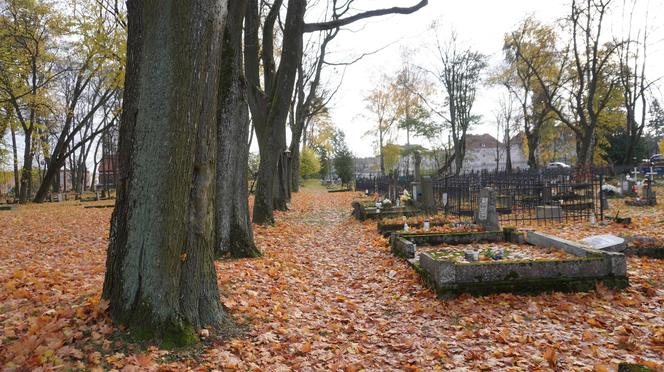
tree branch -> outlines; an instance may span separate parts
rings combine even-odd
[[[391,14],[411,14],[422,8],[428,4],[428,0],[421,0],[419,3],[411,7],[396,7],[367,11],[345,18],[325,22],[304,24],[304,32],[311,32],[328,30],[341,27],[352,23],[356,21],[372,17],[381,16]]]

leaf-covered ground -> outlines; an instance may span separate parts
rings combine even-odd
[[[86,209],[72,204],[23,207],[14,212],[0,212],[0,368],[28,369],[54,366],[93,369],[155,369],[326,370],[433,370],[460,367],[490,370],[510,369],[613,370],[620,361],[633,361],[661,369],[664,358],[664,261],[644,258],[628,258],[631,287],[621,292],[599,288],[591,293],[529,296],[500,295],[439,300],[425,288],[414,271],[403,261],[392,256],[385,240],[376,233],[375,222],[362,224],[349,218],[352,193],[330,194],[319,191],[304,191],[295,196],[291,211],[278,214],[275,227],[256,227],[257,242],[266,255],[260,259],[217,262],[219,284],[223,300],[244,332],[226,341],[210,336],[197,349],[170,351],[131,343],[106,317],[104,303],[100,301],[110,209]],[[599,232],[627,232],[631,235],[661,235],[664,211],[659,207],[646,210],[645,217],[628,228],[613,224],[603,227],[579,224],[562,228],[550,226],[546,229],[574,239]]]

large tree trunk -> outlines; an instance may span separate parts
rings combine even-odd
[[[465,134],[460,138],[454,140],[454,152],[455,172],[456,176],[460,174],[463,166],[463,162],[465,155]]]
[[[290,150],[291,156],[291,192],[299,192],[301,175],[300,165],[301,157],[301,153],[299,141],[297,142],[293,141],[291,144]]]
[[[593,154],[595,142],[595,134],[593,128],[586,128],[581,132],[577,134],[576,140],[577,156],[577,166],[587,166],[592,165],[593,161]]]
[[[23,204],[27,202],[29,198],[31,193],[32,177],[32,164],[33,160],[32,141],[32,135],[31,131],[25,131],[24,136],[24,157],[23,165],[21,173],[20,186],[19,203]]]
[[[296,74],[297,66],[301,58],[302,50],[302,36],[304,29],[304,13],[306,9],[306,0],[288,0],[288,10],[284,26],[283,44],[281,58],[275,80],[273,89],[268,90],[269,113],[266,117],[264,122],[254,119],[260,154],[260,163],[255,198],[253,216],[254,223],[261,224],[271,224],[275,221],[273,213],[275,204],[280,208],[285,208],[287,200],[287,182],[291,182],[285,177],[280,180],[278,164],[286,147],[285,136],[285,130]],[[274,189],[281,190],[280,185],[285,185],[284,194],[277,194]]]
[[[48,166],[45,173],[43,183],[42,181],[37,191],[33,200],[34,202],[39,203],[43,202],[48,194],[49,188],[56,184],[56,180],[60,174],[60,170],[65,162],[65,159],[52,159],[48,162]],[[66,183],[66,173],[65,176],[65,185]],[[72,169],[72,175],[73,173],[73,168]]]
[[[205,326],[215,327],[232,324],[220,303],[214,261],[214,215],[217,94],[223,29],[227,3],[219,0],[208,0],[191,3],[174,0],[147,2],[138,0],[128,2],[129,27],[127,68],[119,146],[119,175],[116,206],[112,219],[103,295],[109,302],[110,315],[116,322],[126,325],[134,337],[161,340],[166,345],[185,345],[196,341],[195,329]]]
[[[11,137],[12,141],[13,164],[14,178],[14,199],[18,199],[20,192],[20,185],[18,165],[18,157],[16,137],[15,131],[14,127],[10,124]]]
[[[538,169],[538,164],[536,154],[539,144],[539,131],[534,131],[532,132],[527,132],[528,152],[528,161],[529,169],[534,170]]]
[[[277,148],[275,151],[273,148],[277,144],[273,141],[269,141],[269,139],[263,138],[257,134],[257,139],[259,143],[259,151],[260,157],[259,168],[256,181],[256,187],[253,212],[253,222],[257,224],[274,224],[274,206],[273,199],[275,179],[277,174],[277,166],[281,149]]]
[[[219,89],[220,109],[218,116],[218,152],[216,181],[217,185],[216,232],[215,255],[220,256],[228,253],[234,257],[260,257],[260,251],[255,246],[248,208],[248,190],[247,173],[249,146],[247,141],[249,134],[249,119],[245,84],[241,78],[242,55],[241,48],[242,23],[246,7],[246,0],[230,1],[221,59],[224,72],[221,77]]]

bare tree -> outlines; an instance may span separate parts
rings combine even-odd
[[[445,105],[447,109],[446,114],[440,110],[432,110],[444,120],[446,126],[450,131],[454,146],[455,173],[459,174],[462,168],[465,154],[465,148],[466,134],[469,128],[479,120],[478,116],[472,114],[477,90],[481,82],[481,74],[487,66],[487,57],[481,53],[462,48],[458,45],[457,37],[454,32],[450,38],[444,45],[437,36],[436,43],[439,63],[435,74],[445,94]]]
[[[384,148],[387,143],[387,139],[394,127],[394,124],[397,118],[396,113],[396,105],[394,101],[394,97],[391,91],[391,85],[388,77],[383,75],[377,85],[369,94],[365,99],[367,105],[367,109],[375,115],[376,119],[376,128],[369,131],[366,134],[371,134],[376,136],[380,162],[380,172],[383,177],[385,174],[385,165]]]
[[[645,29],[639,30],[633,37],[632,23],[637,2],[632,0],[632,7],[629,13],[629,21],[627,34],[625,40],[615,43],[620,46],[617,50],[619,65],[619,82],[622,89],[624,100],[624,106],[626,111],[625,134],[627,141],[622,164],[628,164],[632,162],[647,123],[647,92],[653,82],[648,82],[646,78],[646,69],[648,38],[648,14],[646,10]],[[623,5],[623,20],[625,10]]]

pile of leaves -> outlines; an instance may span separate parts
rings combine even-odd
[[[432,224],[446,224],[451,222],[451,219],[447,216],[440,214],[428,216],[427,217],[421,216],[410,216],[405,218],[405,221],[403,217],[391,218],[387,218],[380,221],[384,224],[402,224],[405,222],[411,225],[418,224],[423,224],[425,219],[428,220]]]
[[[0,263],[0,368],[30,370],[38,367],[66,369],[188,370],[228,369],[275,370],[343,369],[348,371],[397,369],[422,370],[464,368],[488,370],[507,369],[611,370],[622,360],[661,368],[664,355],[664,266],[661,261],[645,258],[628,258],[631,287],[619,292],[599,287],[594,292],[573,294],[554,293],[535,296],[495,295],[477,298],[463,296],[445,300],[437,299],[408,265],[391,254],[386,240],[376,233],[375,224],[367,225],[352,220],[349,213],[351,194],[303,191],[295,195],[290,211],[276,215],[278,223],[272,227],[256,227],[256,242],[266,255],[258,259],[221,261],[216,264],[222,300],[244,332],[229,339],[218,338],[214,331],[196,348],[185,350],[163,350],[158,347],[135,344],[106,317],[106,303],[100,301],[110,209],[87,209],[71,205],[23,207],[0,215]],[[574,227],[564,232],[573,236]]]

